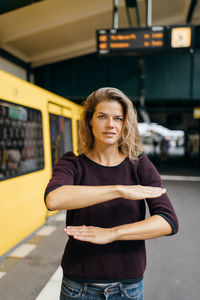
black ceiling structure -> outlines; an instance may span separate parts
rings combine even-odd
[[[1,0],[0,3],[0,15],[6,13],[7,13],[14,10],[25,6],[30,5],[37,2],[44,1],[42,0]]]

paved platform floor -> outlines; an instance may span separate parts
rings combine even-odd
[[[48,288],[48,292],[52,293],[56,287],[59,291],[60,280],[56,282],[57,275],[51,278],[60,265],[60,260],[63,253],[67,238],[63,230],[65,225],[65,213],[62,212],[52,217],[51,217],[47,224],[33,236],[23,244],[18,247],[18,248],[2,261],[0,263],[0,272],[1,276],[0,283],[0,300],[35,300],[49,280],[51,280],[50,291]],[[48,300],[53,299],[58,299],[58,295],[52,298],[46,296],[42,299]],[[26,251],[30,245],[34,245],[31,251]]]
[[[145,300],[185,300],[200,299],[200,261],[199,257],[200,241],[199,235],[200,229],[200,220],[199,216],[200,210],[200,181],[164,181],[164,186],[166,186],[168,194],[174,206],[179,219],[180,228],[177,235],[169,237],[164,237],[147,241],[148,265],[145,275],[144,285],[145,287]]]
[[[199,282],[200,276],[199,257],[200,241],[199,237],[200,227],[200,220],[199,216],[200,208],[200,177],[178,178],[172,177],[162,182],[165,186],[178,215],[180,226],[180,230],[177,235],[170,237],[164,237],[148,241],[147,242],[148,264],[144,279],[145,295],[145,300],[186,300],[199,299],[200,291],[200,286]],[[58,300],[62,274],[61,268],[59,266],[64,247],[67,239],[63,231],[65,214],[62,212],[51,218],[48,223],[29,240],[25,242],[25,247],[22,245],[0,263],[0,300]]]

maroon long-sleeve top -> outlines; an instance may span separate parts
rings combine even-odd
[[[79,281],[90,282],[114,282],[118,281],[129,282],[135,282],[141,279],[146,267],[146,260],[145,241],[141,240],[120,241],[116,241],[103,245],[99,245],[76,240],[72,237],[70,237],[65,248],[62,260],[62,266],[64,274],[69,278]],[[68,152],[62,156],[53,171],[53,175],[45,191],[45,197],[51,191],[63,185],[79,185],[88,186],[111,185],[138,185],[162,187],[161,179],[158,172],[147,156],[143,155],[132,163],[128,157],[123,162],[116,166],[103,166],[94,162],[84,155],[77,156],[72,152]],[[120,225],[136,222],[145,219],[145,214],[146,202],[151,215],[159,215],[166,219],[172,227],[173,235],[178,231],[178,220],[172,205],[166,193],[157,198],[135,201],[122,198],[115,199],[88,207],[79,209],[71,210],[67,211],[66,225],[81,226],[79,225],[94,226],[108,228]]]

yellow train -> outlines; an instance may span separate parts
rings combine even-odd
[[[52,168],[63,153],[72,150],[76,153],[77,145],[77,132],[78,122],[81,111],[81,106],[9,74],[0,70],[0,257],[4,257],[6,253],[45,223],[47,218],[50,214],[45,207],[43,200],[44,189],[50,178],[52,173]]]

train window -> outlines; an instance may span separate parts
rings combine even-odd
[[[31,172],[40,170],[44,168],[43,139],[42,116],[40,111],[35,109],[0,100],[0,180],[3,180],[26,174]]]
[[[72,138],[72,130],[71,119],[53,114],[50,113],[50,127],[51,143],[52,163],[52,167],[54,167],[57,162],[62,155],[66,152],[69,151],[73,151]]]

